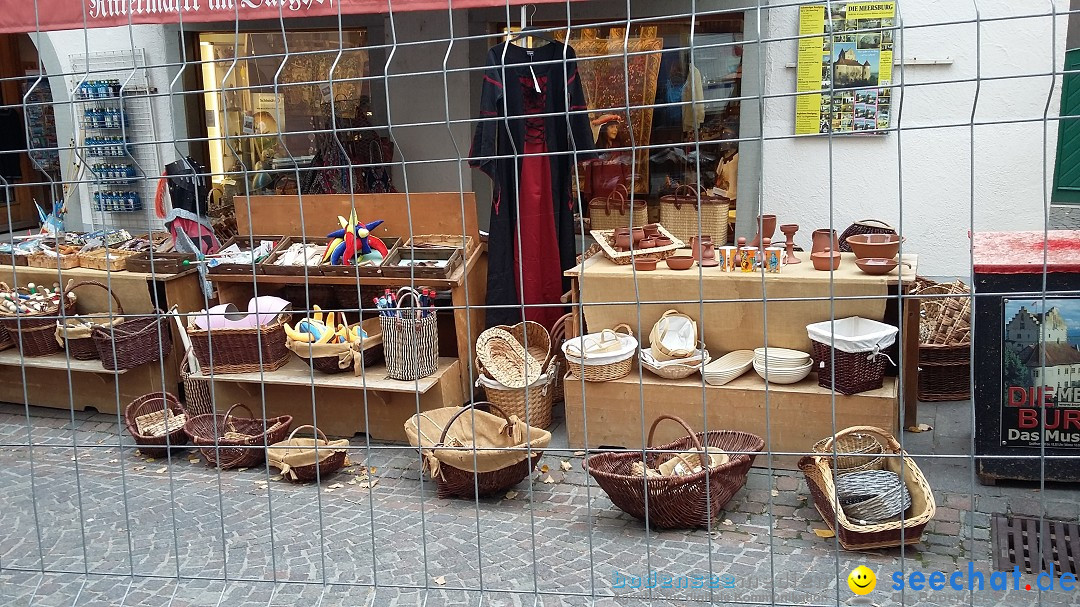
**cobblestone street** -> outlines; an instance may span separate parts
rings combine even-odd
[[[810,502],[802,473],[756,468],[712,531],[645,531],[644,525],[615,508],[581,468],[581,453],[566,449],[565,427],[557,425],[553,445],[540,461],[547,471],[502,497],[476,501],[437,499],[432,482],[421,477],[417,452],[399,445],[366,445],[361,436],[353,439],[352,467],[320,485],[290,485],[265,468],[219,472],[202,464],[194,451],[181,451],[170,460],[145,458],[118,431],[115,416],[75,413],[36,408],[27,410],[10,404],[0,407],[0,507],[4,522],[0,536],[0,605],[38,605],[435,605],[478,604],[480,594],[460,589],[484,587],[484,604],[513,605],[541,604],[627,605],[647,592],[618,586],[619,576],[731,574],[711,598],[706,590],[655,590],[650,605],[683,605],[698,600],[776,602],[780,604],[835,604],[853,597],[843,580],[854,567],[864,563],[879,573],[878,589],[871,595],[877,605],[1036,605],[1077,604],[1069,593],[921,591],[892,592],[892,571],[966,571],[969,561],[990,575],[990,515],[997,513],[1040,515],[1076,521],[1080,508],[1072,491],[1021,486],[987,488],[974,482],[967,457],[932,458],[928,455],[968,455],[971,424],[963,402],[921,407],[920,414],[935,429],[903,437],[934,488],[939,510],[918,547],[857,553],[837,550],[835,540],[818,538],[813,530],[826,528]],[[546,595],[554,592],[581,595],[569,598]]]

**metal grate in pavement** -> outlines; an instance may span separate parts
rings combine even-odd
[[[994,566],[998,571],[1009,571],[1018,565],[1026,573],[1036,573],[1049,570],[1051,563],[1057,575],[1064,573],[1080,574],[1080,529],[1076,523],[1017,516],[1009,517],[998,514],[991,519]],[[1046,534],[1041,534],[1041,524],[1046,524]]]

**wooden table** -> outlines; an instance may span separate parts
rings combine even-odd
[[[0,352],[0,401],[65,409],[85,410],[89,408],[102,412],[115,413],[137,397],[153,391],[167,390],[176,394],[179,382],[178,362],[182,346],[175,324],[170,322],[173,348],[160,364],[147,364],[129,371],[106,371],[98,360],[80,361],[68,358],[64,352],[44,357],[24,358],[17,347]],[[119,300],[126,314],[151,314],[155,309],[167,310],[175,305],[179,312],[198,311],[206,306],[197,271],[193,270],[173,275],[165,275],[122,271],[110,272],[86,268],[75,268],[62,270],[0,265],[0,281],[21,286],[31,283],[46,285],[90,280],[105,284]],[[107,291],[91,287],[77,288],[77,313],[103,313],[110,308],[111,299]]]
[[[706,345],[713,359],[737,349],[753,349],[764,345],[812,351],[806,325],[835,318],[857,316],[900,325],[899,346],[902,367],[893,398],[903,428],[917,424],[919,300],[909,297],[898,298],[899,290],[913,283],[917,269],[918,255],[905,255],[903,261],[911,265],[883,276],[869,276],[857,268],[852,253],[843,253],[840,267],[834,272],[814,270],[807,253],[797,253],[804,263],[784,266],[780,274],[731,272],[696,266],[688,271],[669,270],[662,261],[654,271],[635,271],[631,265],[616,265],[599,253],[565,272],[573,281],[572,304],[580,306],[589,333],[626,323],[647,347],[649,331],[665,310],[674,309],[697,319]],[[586,384],[586,399],[598,389],[599,384]],[[572,416],[568,400],[568,425]],[[641,434],[636,424],[633,431]]]

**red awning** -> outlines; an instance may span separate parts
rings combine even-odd
[[[340,14],[371,14],[414,11],[446,11],[451,4],[448,0],[22,0],[5,0],[6,7],[0,13],[0,33],[14,33],[122,26],[130,24],[165,24],[245,21],[269,19],[336,16]],[[508,0],[452,0],[453,9],[491,7],[505,7]],[[531,4],[564,2],[567,0],[527,0]],[[525,4],[525,0],[509,0],[511,5]]]

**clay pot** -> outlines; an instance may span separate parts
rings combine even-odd
[[[847,237],[846,241],[858,259],[874,258],[889,259],[895,258],[904,239],[894,234],[864,234]]]
[[[637,244],[637,249],[647,249],[652,248],[656,246],[655,240],[651,238],[646,237],[645,239],[640,240]]]
[[[629,232],[622,234],[616,233],[615,238],[615,247],[622,249],[628,249],[631,245],[631,236]]]
[[[776,215],[772,214],[760,215],[755,223],[759,230],[754,239],[749,245],[755,247],[759,246],[764,238],[772,238],[775,232],[777,221]]]
[[[645,234],[643,228],[632,228],[632,239],[634,243],[637,243],[645,238]]]
[[[703,235],[701,236],[692,236],[690,240],[690,247],[694,260],[700,260],[705,249],[711,249],[713,243],[711,235]]]
[[[617,235],[624,234],[629,235],[630,233],[630,228],[628,227],[619,227],[614,229],[614,234]]]
[[[881,275],[889,273],[898,266],[899,262],[893,259],[877,258],[866,258],[864,259],[856,259],[855,263],[864,273],[872,275]]]
[[[634,258],[634,266],[637,271],[651,271],[656,269],[657,264],[657,260],[653,259],[643,258]]]
[[[811,254],[811,259],[815,270],[824,271],[834,270],[839,269],[842,257],[841,253],[830,248],[826,248],[824,251],[816,252]]]
[[[669,238],[663,237],[659,237],[654,239],[656,247],[662,247],[669,246],[673,244],[673,240]]]
[[[652,237],[656,237],[660,235],[659,224],[652,223],[654,224],[648,224],[642,227],[645,233],[646,238]]]
[[[693,267],[695,260],[692,256],[684,255],[675,255],[667,258],[665,261],[668,267],[673,270],[687,270]]]
[[[812,238],[812,245],[811,254],[824,251],[828,249],[832,251],[839,252],[839,242],[837,234],[835,230],[821,229],[813,231]]]

